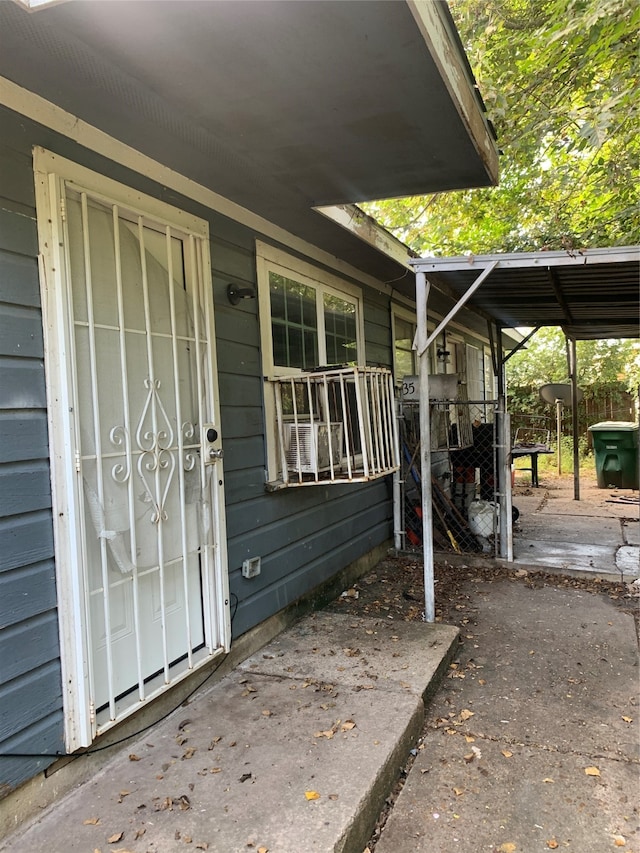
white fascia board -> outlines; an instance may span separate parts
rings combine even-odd
[[[399,240],[372,217],[367,214],[355,204],[340,204],[342,205],[320,206],[313,209],[331,220],[404,267],[411,269],[410,261],[418,257],[409,247]]]
[[[498,150],[482,111],[465,63],[460,55],[456,45],[452,43],[447,28],[438,8],[441,4],[430,0],[406,0],[409,8],[417,24],[426,45],[436,65],[463,122],[484,164],[487,175],[494,184],[498,184]]]

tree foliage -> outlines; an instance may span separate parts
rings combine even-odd
[[[365,208],[420,254],[452,255],[472,253],[625,245],[640,243],[640,184],[638,177],[640,142],[638,119],[638,33],[640,29],[640,5],[634,0],[450,0],[450,5],[499,140],[501,177],[498,187],[371,203]]]
[[[588,340],[576,342],[578,377],[578,384],[585,392],[592,393],[611,387],[623,388],[630,393],[635,393],[640,383],[640,344],[634,340]],[[525,348],[509,358],[507,373],[509,385],[518,387],[537,386],[551,382],[565,383],[569,381],[565,339],[561,330],[556,327],[538,329]]]
[[[640,342],[632,340],[591,340],[576,342],[578,377],[578,387],[583,391],[585,402],[579,409],[579,431],[584,434],[588,425],[600,420],[635,420],[633,401],[637,399],[640,382]],[[507,361],[507,384],[512,425],[524,425],[531,418],[547,419],[547,427],[554,421],[555,409],[540,400],[539,387],[547,382],[566,383],[570,381],[567,360],[565,338],[560,328],[553,327],[539,329],[524,348]],[[570,419],[567,411],[564,426],[570,431]]]

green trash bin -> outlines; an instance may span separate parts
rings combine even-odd
[[[610,421],[596,424],[588,428],[592,435],[595,453],[597,484],[599,488],[615,487],[619,488],[638,489],[639,485],[638,464],[638,424],[631,422]]]

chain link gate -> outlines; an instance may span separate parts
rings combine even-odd
[[[434,549],[439,550],[452,550],[458,553],[486,553],[499,554],[499,506],[496,449],[496,401],[472,401],[458,400],[430,400],[432,477],[433,530]],[[401,454],[400,489],[403,550],[422,552],[422,497],[419,412],[419,402],[400,402],[399,411]]]

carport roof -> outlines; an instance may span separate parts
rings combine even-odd
[[[561,326],[569,337],[579,339],[640,338],[640,246],[561,251],[551,251],[438,258],[423,258],[410,261],[416,272],[424,273],[429,281],[459,301],[484,271],[493,268],[466,304],[489,315],[505,328],[529,326]]]

